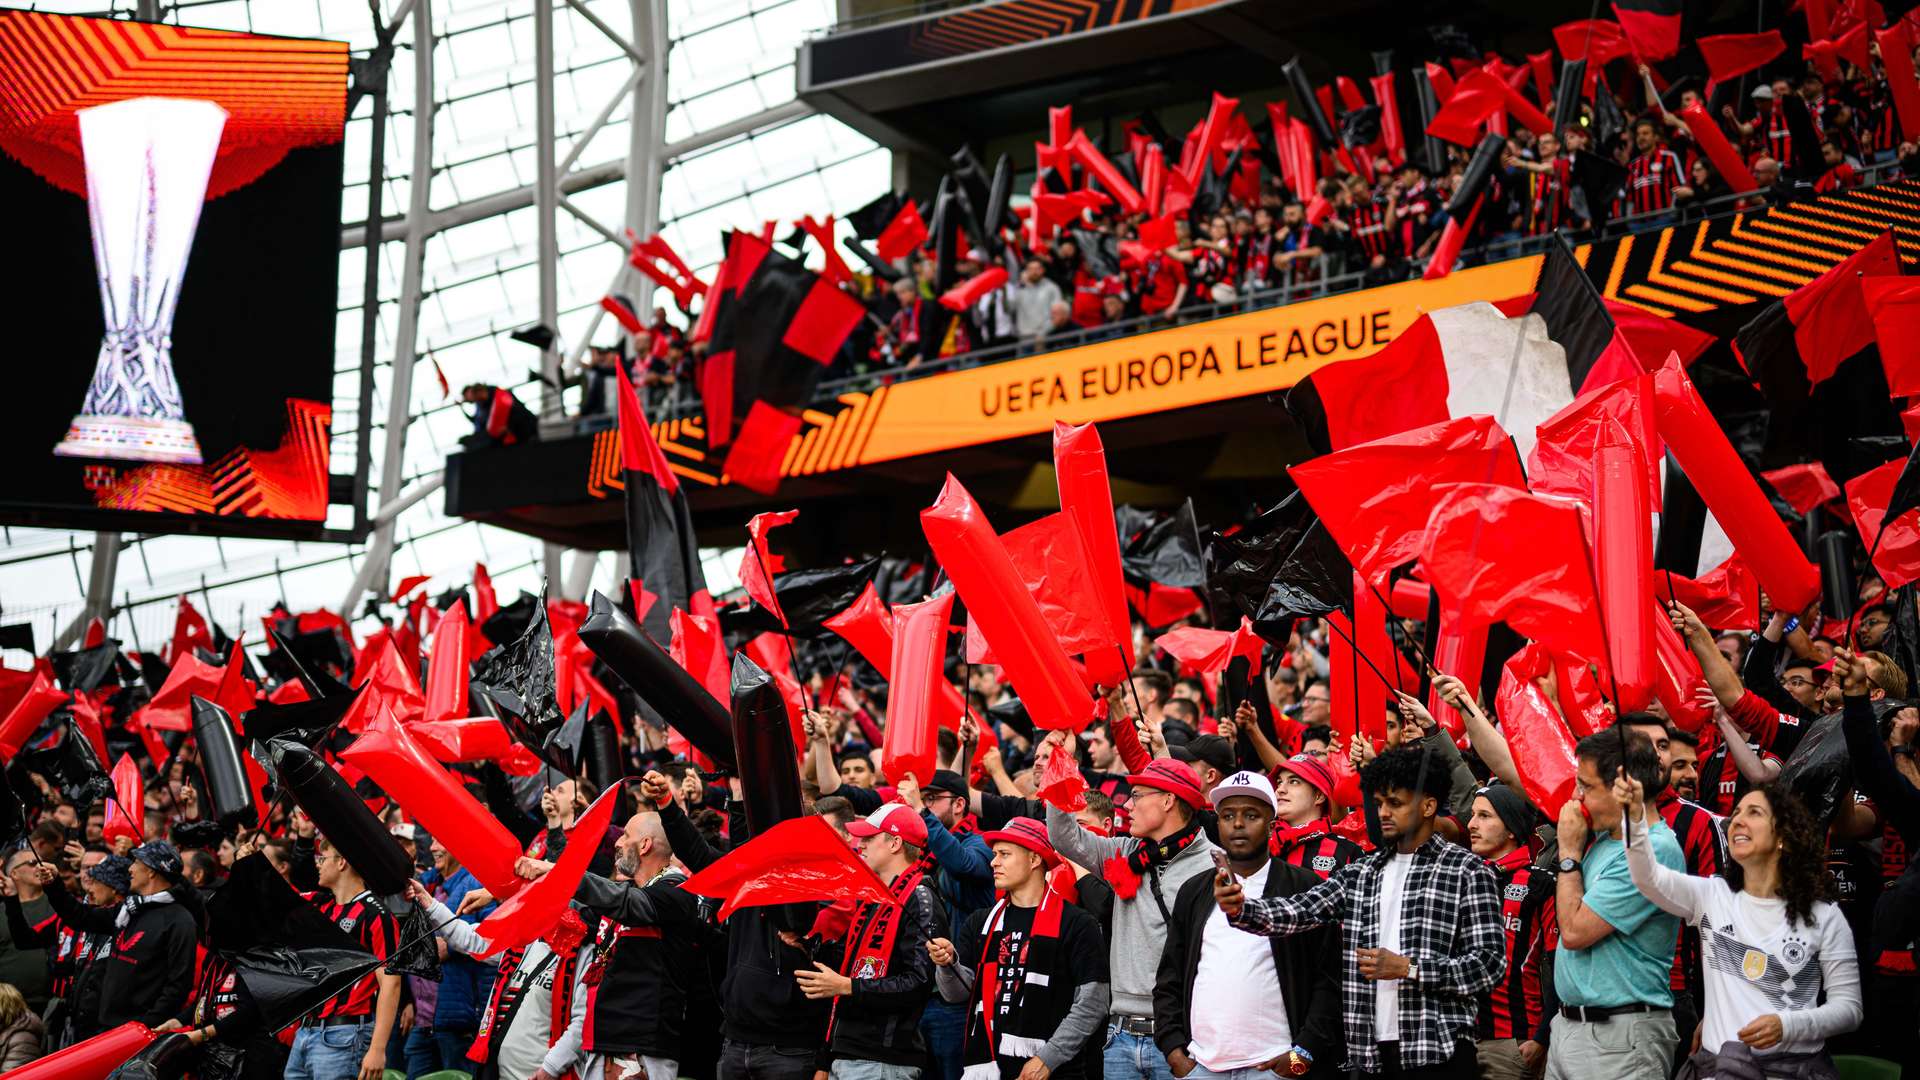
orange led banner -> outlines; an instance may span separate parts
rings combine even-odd
[[[1042,433],[1059,421],[1078,423],[1119,419],[1283,390],[1325,364],[1376,353],[1425,312],[1477,300],[1509,298],[1532,290],[1539,257],[1530,257],[1462,271],[1434,281],[1412,281],[1142,334],[903,383],[888,389],[856,456],[840,465],[862,465]]]

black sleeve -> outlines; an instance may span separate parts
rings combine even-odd
[[[118,906],[101,908],[82,904],[64,889],[48,889],[45,895],[63,923],[79,932],[112,932],[115,928],[115,920]]]
[[[1201,902],[1198,889],[1204,885],[1210,894],[1214,874],[1202,873],[1188,880],[1179,891],[1170,917],[1166,923],[1166,935],[1159,959],[1153,995],[1154,1041],[1163,1055],[1187,1046],[1190,1041],[1185,974],[1185,959],[1188,949],[1189,923],[1197,914],[1196,908]]]
[[[315,842],[313,838],[296,838],[293,845],[293,852],[290,860],[289,881],[296,891],[307,893],[319,891],[317,871]]]
[[[575,900],[603,916],[623,926],[674,926],[699,919],[697,898],[679,887],[685,879],[676,874],[642,887],[623,882],[614,882],[595,874],[586,873],[575,891]]]
[[[844,783],[833,792],[822,792],[823,797],[836,796],[846,798],[856,812],[864,816],[880,808],[885,802],[878,792],[869,788],[863,788]]]
[[[722,853],[715,850],[704,839],[677,802],[670,801],[660,811],[661,822],[674,856],[691,870],[696,872],[717,861]]]
[[[1846,696],[1843,700],[1841,725],[1858,787],[1894,825],[1910,848],[1920,843],[1920,792],[1898,771],[1884,742],[1879,736],[1870,700],[1864,696]]]
[[[1780,683],[1776,671],[1779,645],[1760,635],[1750,639],[1747,652],[1740,675],[1745,686],[1777,710],[1797,717],[1802,711]]]
[[[1014,796],[1007,796],[996,792],[980,790],[981,810],[978,823],[981,829],[989,831],[1002,828],[1015,817],[1028,817],[1045,822],[1044,802]]]
[[[29,924],[17,895],[4,896],[9,939],[16,950],[46,949],[52,946],[57,938],[57,922],[51,921],[43,923],[44,930],[36,930]],[[64,893],[64,888],[59,888],[56,882],[56,888],[46,890],[51,904],[52,894],[57,890]]]
[[[958,965],[975,971],[977,977],[985,921],[991,909],[982,909],[971,914],[955,932],[952,939]]]
[[[886,973],[878,978],[853,980],[852,996],[858,999],[863,1007],[888,1011],[901,1011],[920,1008],[932,990],[932,963],[925,946],[930,938],[948,936],[944,911],[933,898],[931,890],[923,884],[913,891],[902,914]]]
[[[1342,957],[1337,924],[1314,929],[1294,936],[1302,956],[1311,957],[1310,968],[1313,972],[1311,1001],[1306,1011],[1306,1020],[1301,1030],[1293,1033],[1295,1043],[1311,1053],[1316,1061],[1338,1061],[1345,1050],[1341,983]]]
[[[196,934],[189,917],[169,921],[153,954],[143,961],[159,965],[161,985],[156,997],[139,1019],[150,1027],[159,1025],[181,1013],[185,1007],[195,973]]]

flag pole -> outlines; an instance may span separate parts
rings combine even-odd
[[[1332,619],[1326,619],[1328,625],[1344,640],[1349,644],[1355,657],[1364,662],[1368,668],[1396,698],[1399,693],[1397,685],[1386,677],[1367,655],[1359,648],[1352,635],[1342,629]],[[1355,672],[1357,682],[1357,664]]]
[[[797,684],[804,691],[806,683],[800,672],[797,652],[783,611],[776,610],[774,613],[781,626],[781,633],[788,646],[790,666]],[[761,552],[760,542],[756,541],[748,544],[765,580],[770,593],[777,606],[778,600],[772,575],[769,571]]]

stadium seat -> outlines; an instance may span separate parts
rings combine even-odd
[[[1842,1080],[1900,1080],[1902,1073],[1901,1066],[1894,1062],[1875,1057],[1856,1055],[1836,1055],[1833,1059]]]

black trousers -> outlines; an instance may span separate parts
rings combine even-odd
[[[1476,1080],[1478,1065],[1473,1043],[1457,1043],[1453,1055],[1445,1062],[1434,1065],[1415,1067],[1403,1067],[1400,1059],[1399,1042],[1378,1043],[1380,1071],[1374,1074],[1356,1073],[1355,1076],[1376,1076],[1386,1078],[1406,1078],[1410,1080]]]

